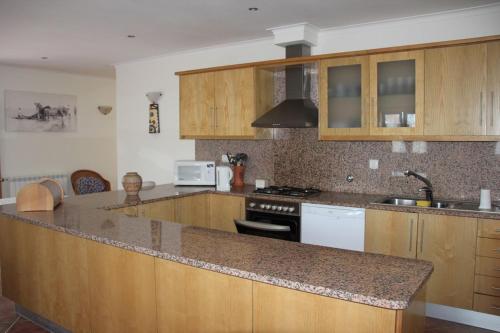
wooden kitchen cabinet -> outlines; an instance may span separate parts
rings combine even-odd
[[[88,265],[88,274],[91,308],[90,312],[91,322],[91,332],[97,333],[102,332],[157,332],[156,310],[155,269],[153,257],[102,244],[92,241],[87,241]]]
[[[370,112],[369,108],[370,94],[369,56],[363,56],[361,57],[353,57],[323,60],[320,63],[320,92],[319,125],[320,139],[334,139],[339,136],[368,136],[370,131]]]
[[[472,309],[473,303],[475,262],[477,229],[477,219],[462,217],[442,215],[420,214],[418,224],[419,234],[417,248],[417,258],[430,261],[434,264],[434,270],[427,285],[427,302],[468,309]]]
[[[370,118],[371,124],[370,135],[409,136],[423,134],[424,104],[424,85],[428,84],[424,80],[424,50],[415,51],[395,52],[379,54],[370,56]],[[399,119],[399,123],[394,121]]]
[[[158,332],[252,332],[252,281],[188,266],[165,260],[155,259],[156,275]],[[154,313],[154,308],[150,309]]]
[[[210,226],[211,229],[213,229],[231,232],[237,232],[234,222],[235,219],[245,219],[245,198],[241,196],[236,196],[216,194],[211,194],[209,198]]]
[[[367,209],[365,215],[365,251],[370,252],[409,258],[416,258],[416,254],[418,214],[392,211],[375,210]]]
[[[138,210],[138,216],[153,219],[175,222],[175,199],[170,200],[164,200],[145,204],[139,205]]]
[[[430,49],[425,51],[425,116],[424,135],[470,136],[477,135],[485,135],[487,121],[486,106],[487,97],[486,93],[487,83],[486,77],[487,63],[487,44],[475,44],[473,45],[459,46]]]
[[[179,117],[180,125],[180,133],[181,137],[208,137],[214,135],[215,89],[214,72],[206,72],[208,73],[191,74],[180,77],[180,113]]]
[[[62,233],[24,223],[17,222],[2,216],[0,220],[0,260],[2,264],[2,287],[4,296],[29,310],[45,317],[65,328],[73,332],[90,332],[90,317],[89,292],[87,276],[88,270],[85,240]]]
[[[184,224],[208,228],[210,227],[209,210],[209,194],[196,194],[198,195],[193,195],[179,198],[175,199],[175,221],[179,223]]]
[[[487,94],[487,131],[486,135],[493,135],[500,136],[500,42],[496,41],[487,43],[487,87],[488,85]]]
[[[180,138],[200,138],[204,139],[215,138],[255,138],[259,131],[251,126],[259,113],[261,104],[257,97],[256,70],[252,67],[184,75],[180,76]]]

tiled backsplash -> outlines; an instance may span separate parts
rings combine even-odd
[[[317,129],[275,129],[275,139],[258,141],[230,140],[196,140],[196,159],[220,161],[222,153],[228,152],[246,152],[249,156],[245,181],[251,185],[258,178],[268,179],[273,184],[317,187],[323,190],[365,193],[418,195],[417,189],[424,183],[399,175],[404,170],[409,169],[426,174],[433,184],[435,197],[461,199],[478,199],[480,188],[491,188],[493,200],[500,200],[500,143],[492,142],[432,142],[416,144],[409,142],[402,143],[382,142],[346,142],[318,141]],[[379,160],[379,168],[373,170],[369,168],[369,159]],[[348,183],[345,179],[347,175],[354,175],[354,182]],[[393,145],[398,151],[405,150],[407,152],[393,152]],[[418,149],[427,151],[422,153],[414,152]]]

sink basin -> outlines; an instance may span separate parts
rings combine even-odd
[[[450,205],[450,203],[442,201],[434,201],[431,206],[431,207],[436,208],[451,208]]]
[[[386,204],[387,204],[403,206],[416,206],[416,199],[400,198],[387,198],[381,203]]]

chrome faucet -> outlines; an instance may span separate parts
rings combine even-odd
[[[412,176],[421,181],[427,185],[417,190],[420,192],[425,192],[427,202],[428,201],[433,202],[433,190],[431,182],[426,178],[413,171],[409,170],[407,170],[402,173],[407,177]]]

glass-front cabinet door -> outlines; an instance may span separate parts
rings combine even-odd
[[[370,135],[423,135],[424,83],[424,51],[405,52],[380,54],[370,56],[370,94],[371,98],[370,105],[371,128]]]
[[[367,55],[361,57],[356,57],[332,59],[321,61],[320,70],[320,119],[319,123],[320,131],[320,139],[327,139],[342,136],[369,136],[369,59]]]

